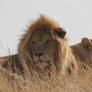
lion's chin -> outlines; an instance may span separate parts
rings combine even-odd
[[[51,61],[44,61],[39,59],[39,60],[35,62],[34,60],[36,66],[42,69],[44,69],[49,66],[49,62]]]

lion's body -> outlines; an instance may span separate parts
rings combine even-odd
[[[84,38],[81,39],[83,40],[79,43],[71,46],[71,47],[73,51],[74,56],[78,59],[79,59],[79,61],[83,62],[83,63],[88,65],[92,67],[92,39]]]
[[[65,74],[67,72],[71,74],[72,71],[77,71],[77,65],[75,57],[73,56],[71,48],[67,45],[67,42],[65,36],[66,33],[65,30],[60,27],[58,23],[57,23],[51,19],[45,16],[41,16],[40,18],[35,21],[31,24],[26,32],[23,36],[21,40],[20,41],[18,50],[18,54],[14,56],[14,55],[8,57],[11,57],[11,59],[8,64],[11,64],[11,69],[12,67],[12,65],[18,66],[20,70],[21,71],[25,69],[25,64],[28,68],[30,73],[32,74],[33,71],[36,71],[41,78],[44,76],[50,76],[52,71],[55,70],[56,74],[62,73]],[[8,61],[5,61],[2,65],[2,66],[7,68],[8,65],[7,64]],[[21,69],[21,64],[24,67],[22,68]],[[16,64],[20,64],[19,66]],[[17,58],[14,58],[15,57]]]

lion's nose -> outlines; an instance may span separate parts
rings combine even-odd
[[[39,57],[43,55],[43,53],[35,53],[35,55]]]

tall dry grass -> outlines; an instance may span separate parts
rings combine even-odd
[[[53,73],[51,79],[46,80],[44,81],[39,78],[35,72],[34,71],[35,77],[34,77],[31,75],[30,74],[28,70],[29,69],[25,69],[25,76],[22,76],[17,73],[17,69],[15,73],[12,73],[11,69],[9,70],[2,68],[2,66],[0,66],[0,92],[92,92],[92,69],[87,66],[87,69],[86,70],[82,68],[79,70],[79,74],[71,75],[68,74],[64,75],[60,75],[54,76],[54,75]]]

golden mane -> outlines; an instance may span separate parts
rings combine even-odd
[[[63,74],[66,70],[66,72],[70,72],[74,70],[75,71],[77,70],[77,66],[75,58],[72,54],[71,48],[67,45],[66,38],[64,37],[66,33],[66,31],[62,28],[61,28],[59,24],[50,18],[46,16],[41,16],[41,17],[37,19],[37,20],[32,23],[31,24],[26,32],[25,36],[24,34],[21,40],[20,41],[19,47],[18,50],[19,57],[20,61],[25,62],[29,68],[35,67],[35,66],[32,59],[32,54],[33,53],[29,52],[30,47],[30,43],[33,35],[35,34],[35,32],[36,34],[39,29],[41,33],[43,31],[45,30],[48,31],[48,32],[51,36],[53,41],[55,41],[55,49],[53,45],[52,47],[54,50],[54,56],[55,54],[54,59],[55,61],[52,62],[56,69],[58,69],[55,71],[59,71],[61,72],[62,70]],[[31,70],[33,69],[29,69]],[[45,36],[45,33],[44,34]]]

